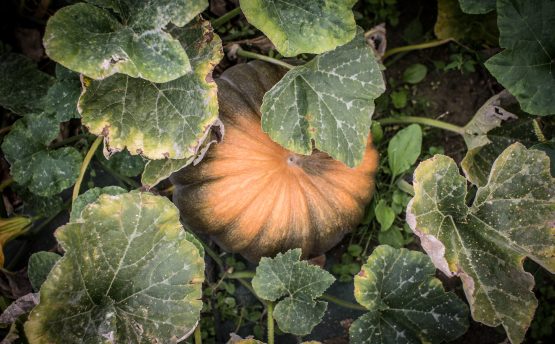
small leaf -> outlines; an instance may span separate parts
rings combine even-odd
[[[263,299],[271,301],[278,301],[274,311],[275,320],[282,331],[298,335],[308,335],[321,320],[327,307],[327,303],[322,301],[315,301],[335,280],[333,276],[326,271],[305,261],[300,260],[301,254],[301,249],[293,249],[284,253],[280,253],[274,258],[262,258],[256,270],[256,274],[252,281],[253,287],[257,295]]]
[[[86,341],[93,343],[115,342],[120,343],[145,343],[179,341],[190,335],[198,322],[201,308],[201,286],[204,279],[204,262],[195,245],[189,241],[179,221],[179,212],[168,199],[144,193],[132,192],[115,196],[101,195],[98,201],[87,206],[78,220],[71,222],[57,230],[56,237],[66,253],[49,274],[40,291],[40,303],[31,313],[25,325],[25,331],[30,343],[70,343]]]
[[[421,163],[414,172],[414,184],[415,196],[408,206],[407,221],[414,233],[420,237],[422,246],[432,259],[435,266],[449,276],[460,275],[474,320],[490,326],[503,325],[511,342],[518,343],[522,341],[536,309],[537,301],[532,292],[533,276],[523,270],[522,262],[525,257],[529,257],[551,272],[555,271],[555,239],[552,234],[555,217],[555,179],[550,176],[549,160],[543,152],[525,148],[522,144],[516,143],[508,147],[494,162],[486,184],[478,188],[471,206],[467,206],[467,180],[459,174],[458,167],[452,159],[446,156],[438,155]]]
[[[523,110],[531,114],[542,116],[555,114],[555,78],[553,78],[553,70],[555,66],[555,36],[550,28],[555,20],[555,2],[550,0],[531,1],[527,0],[497,0],[498,25],[500,32],[499,44],[504,50],[486,61],[485,65],[495,78],[517,98]]]
[[[100,196],[104,194],[111,195],[115,196],[116,195],[122,194],[128,191],[118,186],[109,186],[107,187],[98,187],[92,188],[88,190],[84,193],[78,196],[72,204],[72,208],[70,214],[70,222],[76,222],[80,217],[82,212],[86,206],[97,201]]]
[[[359,274],[355,278],[355,299],[370,311],[355,321],[350,328],[350,342],[354,344],[371,343],[439,343],[443,341],[450,341],[462,335],[468,329],[468,308],[454,293],[445,292],[440,281],[434,277],[435,269],[429,258],[422,253],[405,249],[395,249],[385,245],[376,247]]]
[[[68,68],[94,79],[101,79],[116,73],[122,73],[160,83],[171,81],[191,71],[189,57],[178,41],[164,30],[170,22],[180,27],[186,24],[207,7],[207,0],[159,0],[147,1],[113,0],[109,2],[90,0],[86,3],[80,3],[64,7],[56,12],[47,23],[43,42],[47,53],[50,58]]]
[[[411,125],[399,131],[390,141],[388,147],[388,162],[393,176],[397,176],[409,170],[410,168],[416,161],[420,155],[422,143],[422,132],[420,126],[416,124],[411,124]]]
[[[131,154],[141,154],[150,159],[187,159],[196,154],[212,125],[218,118],[217,87],[211,78],[212,69],[220,60],[222,56],[221,40],[213,32],[208,22],[199,19],[192,22],[184,28],[175,28],[170,32],[178,38],[190,57],[194,71],[170,82],[160,84],[119,74],[99,81],[91,81],[82,94],[79,103],[82,120],[92,133],[105,136],[108,152],[122,151],[126,146]]]
[[[32,60],[22,55],[9,52],[0,53],[0,86],[0,106],[1,106],[19,115],[23,115],[44,110],[44,100],[49,88],[55,80],[47,74],[40,71]]]
[[[386,200],[380,200],[375,208],[375,212],[376,218],[380,225],[380,231],[386,231],[390,228],[393,223],[395,219],[395,214],[392,208],[388,206]]]
[[[102,160],[104,165],[121,175],[129,177],[134,177],[138,175],[143,172],[146,162],[141,156],[137,155],[133,155],[126,149],[124,150],[113,154],[107,159],[103,155],[102,157],[99,149],[97,152],[98,159]]]
[[[385,232],[381,230],[378,234],[378,242],[383,245],[387,245],[391,246],[395,248],[402,248],[405,243],[404,239],[399,227],[394,226]]]
[[[34,291],[36,292],[40,290],[40,288],[46,279],[51,270],[61,257],[61,256],[55,253],[49,252],[42,251],[35,253],[29,258],[27,274]]]
[[[374,101],[385,89],[383,77],[373,52],[366,42],[360,28],[353,41],[332,51],[318,56],[306,64],[293,68],[269,91],[265,94],[261,108],[263,129],[272,139],[286,148],[300,154],[308,155],[312,153],[312,140],[316,147],[351,167],[358,165],[363,158],[371,123],[371,116],[374,111]]]
[[[483,14],[495,10],[496,6],[496,0],[459,0],[460,6],[462,10],[466,13],[473,14]]]
[[[415,84],[419,83],[426,77],[427,73],[427,68],[424,64],[416,63],[406,68],[403,74],[403,80],[406,82],[411,84]]]
[[[351,41],[356,34],[356,26],[352,8],[357,0],[336,0],[316,1],[290,0],[286,1],[276,0],[240,0],[240,7],[249,23],[265,33],[283,56],[293,56],[304,53],[318,54],[332,50]]]
[[[77,110],[77,104],[81,91],[81,84],[79,74],[71,71],[58,64],[56,67],[56,81],[48,90],[46,101],[45,111],[55,114],[56,118],[59,122],[63,122],[68,121],[73,118],[79,118],[80,116]]]

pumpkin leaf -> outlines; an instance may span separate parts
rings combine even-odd
[[[41,251],[33,254],[29,259],[27,273],[32,287],[35,292],[38,291],[46,279],[49,273],[61,257],[61,256],[57,254],[52,252]]]
[[[132,155],[126,148],[123,151],[112,154],[107,158],[98,150],[96,155],[102,162],[102,164],[113,170],[119,174],[125,176],[130,177],[134,177],[138,175],[143,172],[146,162],[141,156],[137,155]]]
[[[315,301],[317,297],[321,296],[324,292],[335,280],[331,274],[317,266],[311,265],[306,261],[301,260],[301,249],[293,249],[283,253],[278,253],[275,258],[263,257],[256,270],[256,274],[252,281],[252,285],[256,293],[260,298],[271,301],[278,301],[274,310],[274,317],[279,327],[282,331],[299,335],[308,335],[321,320],[327,307],[327,303],[323,301]]]
[[[551,141],[551,142],[540,143],[533,146],[531,147],[533,148],[542,151],[546,153],[550,160],[550,168],[551,174],[554,178],[555,176],[555,141]]]
[[[418,124],[412,124],[407,127],[397,132],[393,138],[390,141],[388,145],[388,162],[392,176],[397,176],[409,170],[410,168],[416,161],[420,155],[422,143],[422,130]]]
[[[281,0],[241,0],[240,5],[242,11],[249,22],[264,33],[276,47],[279,53],[285,56],[293,56],[304,53],[318,54],[332,50],[351,41],[354,37],[356,32],[356,25],[352,8],[357,0],[322,0],[314,1],[292,0],[285,1]]]
[[[286,148],[300,154],[308,155],[312,153],[312,140],[316,147],[353,168],[362,161],[371,124],[371,116],[374,111],[374,100],[385,91],[383,76],[371,48],[366,43],[361,28],[356,37],[351,42],[332,51],[320,55],[304,65],[293,68],[269,91],[264,95],[262,107],[262,128],[275,141]]]
[[[461,8],[463,12],[471,14],[484,14],[489,12],[495,10],[496,6],[496,0],[458,0]]]
[[[144,343],[178,341],[187,337],[197,325],[201,308],[201,287],[204,277],[204,262],[195,245],[189,241],[179,221],[179,212],[167,198],[137,192],[115,195],[101,195],[96,202],[88,205],[82,212],[80,218],[58,229],[56,237],[66,253],[49,274],[40,291],[40,303],[31,313],[25,325],[25,332],[31,343],[78,342],[85,340],[96,343],[113,342],[125,342]]]
[[[499,31],[497,27],[497,17],[494,12],[484,15],[469,14],[461,9],[457,0],[438,0],[438,13],[436,22],[434,28],[435,35],[440,39],[447,39],[451,38],[460,42],[469,42],[477,45],[484,44],[491,46],[497,46],[498,42]],[[495,7],[495,1],[492,6]]]
[[[58,122],[64,122],[74,118],[79,118],[80,116],[77,110],[77,104],[81,91],[81,84],[79,74],[72,71],[58,64],[56,67],[56,81],[48,90],[46,101],[45,112],[54,113]]]
[[[108,186],[106,187],[95,187],[88,190],[84,193],[80,195],[74,200],[72,204],[72,208],[70,214],[70,222],[76,222],[80,217],[82,212],[86,206],[97,201],[100,196],[104,194],[111,195],[115,196],[116,195],[122,194],[128,191],[118,186]]]
[[[521,111],[515,98],[505,90],[489,99],[476,113],[464,128],[463,136],[468,148],[467,154],[461,162],[461,166],[468,180],[479,187],[485,185],[493,163],[498,156],[512,143],[519,142],[530,147],[536,140],[534,132],[533,119]]]
[[[190,58],[177,39],[173,38],[165,29],[170,22],[178,26],[184,26],[208,6],[207,0],[151,0],[145,1],[123,0],[102,1],[90,0],[86,3],[80,3],[64,7],[56,12],[48,21],[43,41],[46,52],[51,59],[71,69],[94,79],[102,79],[116,73],[122,73],[135,78],[139,77],[154,82],[161,83],[173,80],[191,71]]]
[[[195,155],[218,115],[217,87],[211,78],[212,69],[222,58],[221,40],[213,33],[209,22],[198,19],[183,28],[175,28],[170,32],[178,38],[190,57],[194,71],[170,82],[159,84],[118,74],[102,80],[92,80],[85,83],[85,89],[79,100],[79,107],[82,117],[83,124],[87,126],[92,133],[105,136],[108,153],[120,151],[127,147],[131,154],[141,154],[150,159],[186,159]]]
[[[14,184],[12,187],[19,198],[23,201],[23,205],[21,211],[22,214],[37,216],[49,217],[58,213],[63,209],[63,201],[61,196],[57,195],[45,197],[39,196],[33,193],[27,188],[18,184]]]
[[[49,88],[54,81],[52,77],[47,74],[40,71],[34,62],[25,56],[10,52],[4,52],[0,54],[0,78],[2,81],[0,84],[0,106],[1,106],[19,115],[25,115],[30,113],[39,112],[43,110],[45,104],[44,100]]]
[[[435,269],[428,256],[422,253],[405,249],[395,249],[385,244],[375,248],[354,281],[356,301],[370,311],[354,321],[349,330],[351,343],[438,343],[455,339],[465,333],[468,327],[468,307],[453,293],[445,292],[440,280],[434,277]]]
[[[11,173],[15,181],[19,184],[28,187],[31,192],[43,197],[55,195],[74,184],[78,176],[82,158],[80,153],[74,147],[65,147],[57,149],[49,149],[48,145],[59,135],[59,124],[53,115],[41,114],[30,114],[16,121],[2,144],[2,150],[11,166]]]
[[[513,344],[521,342],[534,314],[537,302],[531,290],[534,283],[533,276],[523,270],[522,262],[525,257],[529,257],[551,272],[555,271],[555,240],[552,234],[552,229],[555,218],[555,180],[550,175],[548,158],[543,152],[525,147],[518,142],[508,147],[494,162],[486,185],[479,187],[470,207],[464,201],[467,196],[467,180],[459,174],[457,164],[448,156],[438,155],[421,163],[416,170],[414,176],[415,196],[408,205],[407,220],[413,232],[420,237],[422,246],[431,258],[436,267],[449,276],[457,275],[461,277],[474,319],[490,326],[502,324]]]
[[[498,23],[500,34],[499,44],[504,50],[486,61],[485,65],[497,80],[517,98],[523,110],[531,114],[542,116],[555,114],[555,98],[551,95],[555,94],[555,79],[552,72],[555,67],[555,36],[550,28],[555,20],[555,2],[548,0],[533,1],[521,0],[499,0],[497,3]]]

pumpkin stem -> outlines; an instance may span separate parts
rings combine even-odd
[[[259,54],[252,52],[246,51],[239,47],[236,51],[236,54],[243,57],[261,60],[264,61],[281,66],[285,68],[290,70],[294,68],[294,66],[285,62],[282,61],[265,55]]]

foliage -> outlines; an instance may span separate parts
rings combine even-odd
[[[440,281],[434,277],[435,269],[429,257],[419,252],[393,248],[384,245],[376,247],[366,263],[355,280],[355,296],[358,302],[370,311],[352,323],[350,330],[350,342],[354,344],[365,343],[438,343],[455,339],[464,333],[468,326],[468,308],[454,293],[446,293]]]
[[[0,268],[4,267],[4,256],[3,249],[6,243],[16,237],[24,233],[24,232],[29,226],[32,222],[30,218],[21,216],[17,216],[9,218],[0,218]]]
[[[321,320],[327,307],[327,302],[313,300],[322,295],[327,288],[333,283],[334,279],[328,272],[306,262],[300,260],[301,254],[301,249],[292,249],[283,254],[279,253],[275,258],[262,258],[256,270],[256,274],[252,282],[253,287],[257,295],[262,298],[273,302],[278,301],[274,312],[274,316],[281,330],[298,335],[309,334],[312,330]]]
[[[435,35],[440,39],[453,39],[463,42],[469,42],[475,44],[486,44],[494,47],[498,41],[498,37],[499,33],[497,28],[496,15],[494,12],[484,15],[468,14],[460,8],[457,0],[438,0],[438,16],[434,28]],[[466,1],[462,0],[460,4]]]
[[[465,13],[474,14],[483,14],[495,10],[496,0],[458,0],[461,8]]]
[[[420,126],[416,124],[413,124],[399,131],[390,141],[388,147],[388,161],[391,173],[393,177],[397,176],[407,171],[416,161],[420,155],[422,142],[422,132]]]
[[[486,185],[478,188],[471,206],[466,205],[467,190],[466,179],[459,175],[458,168],[451,158],[439,155],[420,164],[415,173],[415,196],[408,208],[407,220],[413,230],[420,238],[423,247],[430,256],[435,266],[449,276],[456,275],[461,277],[474,319],[491,326],[502,324],[512,342],[521,342],[533,316],[537,303],[532,292],[533,277],[522,269],[522,260],[526,255],[553,273],[555,266],[553,251],[555,244],[551,232],[555,211],[555,181],[550,175],[548,158],[543,152],[526,149],[522,144],[516,143],[507,148],[494,162]]]
[[[28,265],[28,272],[29,279],[34,291],[37,292],[41,289],[40,288],[46,279],[48,275],[56,263],[60,260],[61,256],[55,253],[51,252],[40,251],[31,255]]]
[[[196,325],[201,306],[201,285],[203,280],[204,262],[195,244],[191,242],[179,222],[178,212],[171,202],[164,198],[138,192],[132,192],[115,196],[103,195],[97,201],[85,207],[80,217],[59,229],[56,235],[66,253],[50,273],[40,290],[40,303],[32,312],[25,326],[25,332],[31,343],[94,341],[101,342],[108,340],[126,342],[149,343],[153,341],[166,341],[170,338],[183,338],[189,335]]]

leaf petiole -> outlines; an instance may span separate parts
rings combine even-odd
[[[268,344],[274,344],[274,322],[273,315],[274,303],[272,302],[267,302],[267,336]]]
[[[98,136],[92,144],[84,159],[80,169],[80,173],[78,178],[74,186],[72,196],[72,202],[74,202],[78,196],[81,184],[88,166],[95,152],[99,146],[103,141],[103,136]]]
[[[426,49],[436,47],[453,41],[454,40],[451,38],[440,40],[435,40],[427,42],[417,44],[409,45],[393,48],[388,50],[384,53],[383,60],[387,59],[389,57],[398,53]]]
[[[464,128],[453,124],[442,121],[424,117],[410,116],[401,116],[397,117],[391,117],[375,120],[382,125],[405,124],[410,124],[414,123],[421,124],[445,130],[450,131],[456,133],[460,135],[464,135]]]
[[[216,29],[223,25],[241,13],[241,9],[240,7],[236,7],[236,8],[230,11],[216,19],[211,22],[213,29]]]
[[[264,55],[248,51],[246,51],[239,47],[236,52],[237,55],[240,56],[248,58],[256,59],[264,61],[281,66],[285,68],[290,70],[294,68],[294,66],[292,65],[277,59]]]

